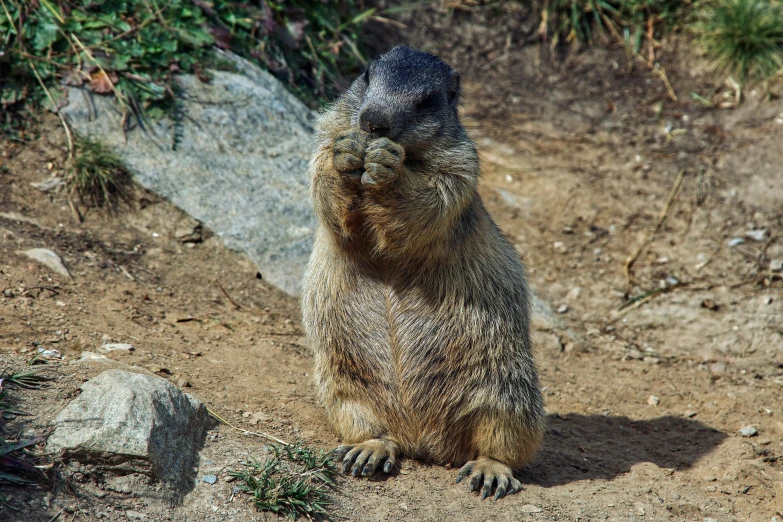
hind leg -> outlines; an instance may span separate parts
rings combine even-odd
[[[471,446],[476,450],[477,458],[464,465],[458,473],[457,483],[469,476],[469,487],[471,491],[481,490],[481,498],[485,499],[495,490],[494,500],[498,500],[508,494],[516,493],[522,489],[521,483],[514,478],[512,470],[521,468],[533,458],[541,442],[544,428],[542,423],[535,421],[531,427],[516,415],[495,413],[481,417],[474,426]]]
[[[332,418],[334,425],[346,444],[339,447],[334,451],[337,462],[342,462],[342,471],[351,474],[355,477],[362,476],[373,476],[379,469],[388,474],[394,467],[401,452],[398,444],[386,436],[388,429],[378,419],[371,409],[361,404],[351,401],[344,401],[335,409]]]
[[[389,474],[395,466],[400,453],[400,447],[396,442],[385,438],[374,438],[355,445],[351,444],[338,447],[335,451],[336,457],[342,461],[342,471],[351,474],[355,477],[361,476],[368,477],[374,475],[381,465],[384,473]]]

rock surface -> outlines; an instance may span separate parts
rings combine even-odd
[[[104,371],[81,386],[82,393],[65,407],[54,420],[55,429],[48,439],[47,450],[55,452],[63,452],[66,459],[99,466],[123,473],[143,473],[161,480],[176,489],[192,487],[198,454],[211,420],[204,405],[160,377],[115,369]]]
[[[111,96],[96,96],[76,88],[69,88],[68,105],[63,110],[79,135],[96,137],[115,152],[143,187],[165,197],[219,235],[229,248],[246,252],[267,281],[290,294],[297,294],[311,248],[316,222],[310,201],[307,168],[312,142],[312,112],[270,75],[244,60],[229,54],[222,55],[237,68],[237,73],[216,71],[208,84],[191,75],[178,76],[180,91],[175,121],[163,120],[146,132],[137,125],[123,134],[121,127],[122,116]]]

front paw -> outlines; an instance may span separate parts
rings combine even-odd
[[[364,158],[364,172],[361,178],[362,185],[382,185],[388,183],[394,179],[401,170],[405,155],[404,148],[387,138],[380,138],[370,142],[366,150]]]
[[[351,129],[338,134],[335,138],[333,144],[333,164],[335,169],[340,173],[359,176],[364,166],[364,158],[368,135],[359,129]]]

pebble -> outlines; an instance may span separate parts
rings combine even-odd
[[[521,506],[518,511],[525,514],[542,513],[543,509],[539,507],[532,504],[526,504],[522,506]]]
[[[575,287],[570,290],[569,291],[566,296],[565,299],[570,302],[576,301],[579,297],[582,291],[582,287]]]
[[[745,236],[758,242],[762,242],[766,240],[768,233],[766,229],[759,229],[755,230],[745,231]]]
[[[127,510],[125,513],[126,517],[130,519],[142,519],[146,518],[147,515],[146,515],[142,513],[130,510]]]
[[[101,345],[100,349],[105,352],[118,351],[134,351],[134,347],[130,344],[124,343],[105,343]]]
[[[744,244],[744,239],[740,237],[736,237],[734,238],[733,238],[728,241],[728,245],[729,247],[733,247]]]
[[[557,308],[557,313],[562,314],[563,314],[567,313],[569,309],[567,305],[563,304]]]
[[[727,365],[724,363],[715,363],[710,365],[710,371],[713,373],[725,373],[727,370]]]
[[[54,349],[46,350],[48,349],[40,348],[39,346],[38,351],[39,355],[43,358],[62,358],[62,357],[59,351]]]
[[[758,432],[756,428],[752,426],[747,426],[739,430],[739,434],[743,437],[751,437],[755,436],[759,433]]]
[[[774,259],[770,261],[770,271],[775,272],[783,272],[783,258],[779,259]]]
[[[692,418],[696,416],[698,412],[690,410],[688,410],[683,413],[684,417],[688,418]]]
[[[64,184],[63,178],[57,177],[55,176],[41,182],[35,183],[30,183],[30,185],[42,192],[46,193],[55,191]]]
[[[648,399],[647,401],[648,405],[654,406],[656,407],[660,404],[660,400],[657,396],[651,395]]]
[[[210,484],[215,484],[217,481],[217,476],[213,474],[208,474],[210,475],[205,475],[202,477],[202,481],[207,483]]]

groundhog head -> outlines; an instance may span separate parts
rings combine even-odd
[[[404,147],[409,158],[414,158],[433,146],[436,142],[464,140],[462,127],[459,122],[457,108],[460,91],[460,78],[458,73],[443,61],[433,55],[402,46],[394,48],[371,63],[365,72],[354,81],[343,97],[352,105],[351,124],[376,137],[386,137]]]

